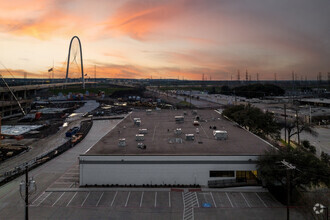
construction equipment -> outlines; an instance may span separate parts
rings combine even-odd
[[[12,95],[16,101],[20,109],[24,116],[26,115],[26,114],[19,101],[9,86],[4,79],[4,78],[1,73],[0,76],[2,80]]]

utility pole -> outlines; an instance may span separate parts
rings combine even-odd
[[[300,137],[299,126],[299,122],[298,109],[296,109],[296,116],[295,114],[296,118],[297,134],[298,140],[298,145],[300,145]]]
[[[289,171],[295,169],[296,169],[296,167],[289,163],[284,160],[281,161],[281,163],[286,167],[287,181],[286,179],[287,185],[287,220],[291,219],[290,218],[289,210],[290,202],[290,185],[291,187],[290,180],[290,175]]]
[[[285,127],[285,143],[287,143],[287,122],[286,117],[287,119],[286,110],[286,104],[284,104],[284,119],[285,123],[284,121],[285,125],[284,129]]]

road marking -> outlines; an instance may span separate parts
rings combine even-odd
[[[131,191],[130,193],[129,191],[125,205],[126,208],[129,200],[129,199]]]
[[[260,197],[257,193],[255,193],[259,199],[263,204],[265,207],[268,207],[266,204]]]
[[[81,205],[81,207],[82,207],[90,194],[90,193],[89,191],[86,197]]]
[[[152,136],[152,141],[154,141],[155,131],[156,133],[156,128],[158,124],[156,124],[154,128],[153,137]]]
[[[104,192],[103,191],[96,205],[96,207],[97,207],[103,196]]]
[[[64,191],[59,198],[53,203],[52,207],[58,202],[65,193]]]
[[[144,196],[144,192],[142,192],[141,197],[140,204],[140,208],[142,206],[143,196]]]
[[[232,207],[234,207],[233,204],[228,195],[227,192],[225,193]]]
[[[248,207],[252,207],[250,205],[243,194],[244,193],[240,193],[244,199],[248,206]]]
[[[74,198],[78,192],[75,192],[75,193],[68,203],[67,203],[66,207],[68,207],[71,202]]]
[[[38,206],[47,198],[53,193],[51,192],[43,198],[39,203],[37,206]]]
[[[202,125],[200,125],[205,134],[207,138],[209,138],[207,134]]]
[[[217,207],[213,196],[212,192],[210,192],[211,197],[213,201],[215,207]]]
[[[171,195],[169,191],[169,207],[171,207]]]
[[[111,207],[112,206],[115,200],[116,196],[118,192],[117,190],[116,192],[113,199],[111,203]]]
[[[157,192],[155,192],[155,198],[154,207],[156,207],[157,203]]]
[[[196,191],[195,194],[195,198],[197,202],[197,207],[199,208],[200,207],[198,198],[197,193]]]
[[[34,200],[32,204],[34,204],[39,198],[45,194],[45,192],[44,192],[38,196],[37,199]]]

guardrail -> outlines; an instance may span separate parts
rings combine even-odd
[[[93,120],[86,120],[81,122],[80,129],[77,134],[81,134],[81,137],[73,142],[72,139],[59,146],[55,149],[49,151],[40,155],[33,159],[27,162],[23,163],[16,167],[12,169],[1,174],[0,175],[0,186],[12,180],[21,175],[25,172],[25,167],[27,166],[29,171],[39,166],[48,161],[61,154],[69,149],[73,147],[85,138],[91,128],[93,124]]]

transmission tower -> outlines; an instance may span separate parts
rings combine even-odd
[[[246,68],[246,81],[248,81],[248,72]]]
[[[259,81],[259,73],[256,74],[257,81]]]
[[[237,80],[240,81],[240,71],[238,69],[237,74]]]

